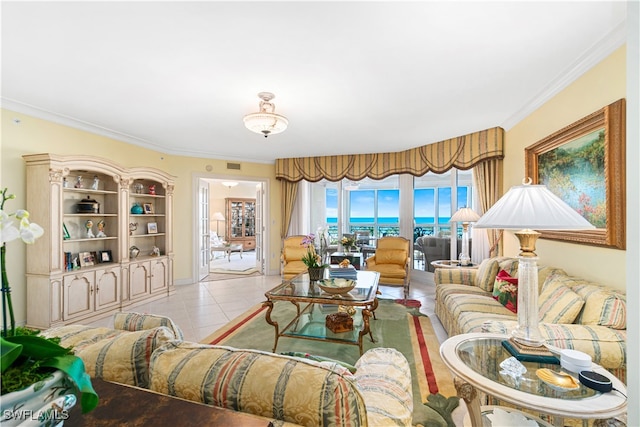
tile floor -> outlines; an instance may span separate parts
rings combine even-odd
[[[176,286],[176,293],[168,297],[133,307],[129,311],[164,315],[172,318],[184,332],[185,340],[199,341],[255,305],[265,300],[264,293],[282,282],[280,276],[263,276],[247,277],[239,276],[232,279],[196,283]],[[413,270],[409,298],[419,300],[422,304],[420,311],[430,317],[437,335],[441,342],[448,337],[434,313],[434,301],[435,287],[432,273]],[[402,298],[402,288],[381,286],[382,298]],[[108,317],[89,324],[95,326],[113,326],[112,318]]]

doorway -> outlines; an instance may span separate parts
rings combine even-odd
[[[264,229],[267,207],[265,202],[268,198],[268,181],[218,175],[196,177],[196,204],[194,224],[196,223],[194,241],[197,246],[194,253],[198,254],[194,268],[198,280],[204,280],[214,269],[218,275],[224,270],[239,277],[249,274],[268,274],[266,266],[268,247],[268,239]]]

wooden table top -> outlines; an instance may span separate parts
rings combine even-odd
[[[149,426],[172,426],[189,425],[263,427],[270,425],[269,421],[252,415],[190,401],[131,386],[96,379],[92,379],[92,384],[100,399],[99,404],[94,410],[86,414],[82,414],[79,402],[70,410],[69,418],[64,421],[64,427],[75,426],[118,426],[122,425]]]

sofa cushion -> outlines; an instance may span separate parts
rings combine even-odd
[[[580,351],[590,355],[593,361],[607,369],[613,371],[616,376],[624,382],[627,382],[624,373],[626,369],[626,331],[612,329],[607,327],[595,325],[563,324],[551,324],[545,323],[540,325],[540,331],[547,344],[563,349],[571,349]],[[502,319],[497,319],[492,316],[491,320],[485,320],[481,330],[477,330],[474,332],[483,332],[509,334],[517,327],[517,320],[510,321]]]
[[[376,265],[385,264],[393,264],[398,265],[404,268],[407,261],[407,253],[405,250],[397,249],[378,249],[375,253],[375,261]]]
[[[357,384],[366,402],[368,426],[412,426],[413,403],[411,369],[405,357],[397,350],[390,348],[373,348],[364,353],[356,364],[356,374]]]
[[[91,377],[100,378],[107,381],[112,381],[144,388],[149,388],[149,363],[152,354],[159,346],[176,339],[170,329],[163,327],[131,332],[105,328],[95,328],[79,325],[71,325],[47,330],[42,334],[49,337],[56,336],[61,338],[60,344],[65,347],[73,347],[74,354],[81,358],[85,365],[86,371]]]
[[[162,326],[169,328],[172,332],[176,339],[183,340],[184,336],[182,331],[177,324],[175,324],[171,318],[164,316],[149,314],[145,314],[133,312],[122,312],[120,313],[115,313],[113,317],[115,329],[127,331],[137,331],[154,328]]]
[[[575,323],[590,325],[599,325],[609,327],[616,329],[626,329],[627,310],[626,309],[626,296],[622,293],[611,290],[604,287],[592,284],[584,283],[571,288],[585,300],[585,304]]]
[[[584,300],[558,279],[566,276],[558,275],[554,275],[549,277],[543,286],[542,292],[539,297],[539,306],[538,310],[540,322],[562,324],[574,322],[584,304]]]
[[[488,292],[492,292],[495,278],[500,268],[499,264],[501,260],[500,258],[490,258],[482,261],[478,268],[476,275],[476,281],[475,285],[483,290]]]
[[[517,313],[518,285],[518,280],[516,277],[512,277],[509,273],[504,270],[501,270],[496,277],[492,294],[493,298],[502,304],[506,308],[514,313]]]
[[[175,341],[155,350],[151,360],[151,390],[185,399],[307,426],[330,425],[334,426],[362,425],[366,423],[366,411],[362,396],[355,383],[354,378],[348,370],[336,364],[329,365],[308,360],[254,350],[243,350],[225,347]]]

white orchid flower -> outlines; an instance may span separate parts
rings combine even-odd
[[[16,228],[9,214],[5,213],[4,211],[0,211],[0,245],[11,241],[20,237],[23,242],[29,244],[33,244],[37,238],[41,237],[44,233],[44,229],[37,224],[28,222],[29,213],[25,210],[18,210],[15,214],[16,218],[20,220],[20,229]]]

